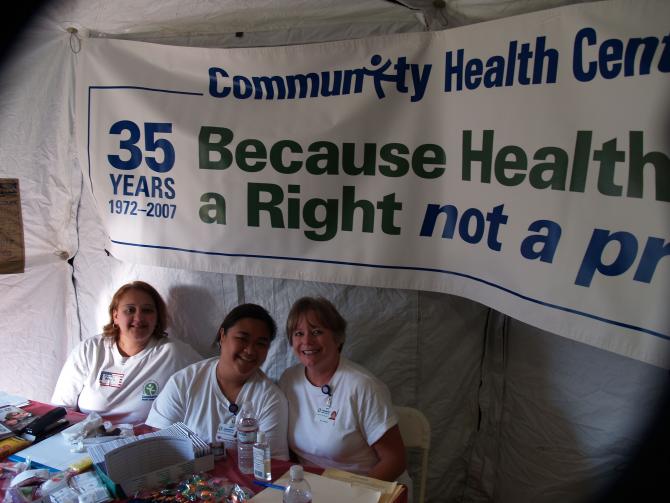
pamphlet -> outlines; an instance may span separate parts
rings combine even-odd
[[[14,435],[24,429],[28,424],[34,420],[33,415],[29,412],[17,407],[13,405],[7,405],[0,407],[0,438],[3,438]]]
[[[18,395],[9,394],[4,391],[0,390],[0,406],[9,405],[13,405],[18,407],[22,407],[27,405],[31,402],[26,398],[22,396]]]

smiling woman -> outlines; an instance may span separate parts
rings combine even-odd
[[[187,345],[179,341],[168,339],[165,332],[168,318],[166,305],[159,293],[150,285],[140,280],[124,285],[115,292],[109,307],[110,322],[104,326],[102,334],[85,340],[71,353],[62,370],[52,397],[52,403],[67,406],[83,412],[96,412],[111,421],[138,424],[143,422],[148,415],[151,405],[173,373],[200,359],[199,355]]]
[[[261,430],[270,445],[273,458],[288,459],[287,435],[288,409],[286,399],[281,391],[260,369],[267,356],[270,345],[276,334],[276,323],[264,308],[255,304],[242,304],[233,309],[225,318],[218,331],[215,340],[220,346],[220,355],[194,364],[176,373],[167,384],[164,391],[154,403],[146,422],[150,427],[165,428],[178,421],[183,422],[207,442],[224,442],[227,448],[234,448],[236,441],[236,416],[243,406],[253,409]]]
[[[333,304],[323,298],[304,297],[295,302],[288,315],[286,327],[288,341],[301,363],[286,370],[279,381],[289,403],[289,446],[303,464],[337,468],[385,480],[396,480],[404,472],[406,463],[404,446],[399,430],[397,417],[392,406],[389,390],[383,383],[364,368],[342,357],[340,353],[345,340],[346,323]]]

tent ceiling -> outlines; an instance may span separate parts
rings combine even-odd
[[[58,16],[64,23],[71,22],[91,31],[93,35],[97,33],[117,36],[146,35],[152,34],[156,36],[199,35],[245,32],[263,32],[307,28],[340,24],[373,23],[381,24],[394,23],[413,23],[418,31],[424,27],[421,12],[412,10],[402,5],[382,0],[225,0],[201,0],[197,2],[185,2],[181,0],[122,0],[111,2],[104,0],[89,0],[85,2],[70,0],[62,3],[54,1],[53,8],[58,10]]]
[[[112,36],[116,38],[149,39],[183,37],[197,37],[226,34],[278,31],[364,24],[396,26],[396,31],[418,31],[426,29],[437,30],[563,5],[581,2],[586,0],[398,0],[200,0],[196,2],[186,2],[182,0],[55,0],[47,4],[49,12],[46,17],[59,20],[61,27],[75,26],[96,36]]]

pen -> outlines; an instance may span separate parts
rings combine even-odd
[[[279,490],[283,491],[287,488],[284,486],[280,485],[262,481],[256,480],[254,480],[253,483],[262,486]]]

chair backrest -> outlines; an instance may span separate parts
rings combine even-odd
[[[421,451],[421,464],[419,490],[419,498],[414,500],[420,503],[424,503],[428,466],[428,456],[430,448],[430,424],[426,417],[420,410],[410,407],[394,406],[399,422],[398,424],[403,441],[406,448],[419,448]]]

